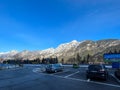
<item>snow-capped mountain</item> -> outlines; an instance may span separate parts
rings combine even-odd
[[[42,59],[43,58],[51,57],[55,57],[57,56],[60,61],[63,57],[66,61],[70,58],[74,57],[78,54],[82,57],[83,57],[88,54],[93,55],[91,56],[98,55],[98,53],[105,52],[107,50],[108,52],[111,48],[112,46],[112,48],[117,46],[118,48],[120,45],[120,40],[116,39],[107,39],[105,40],[93,41],[89,40],[81,41],[81,42],[74,40],[68,43],[65,43],[60,45],[56,48],[49,48],[44,50],[30,51],[26,50],[19,52],[15,50],[14,50],[7,52],[0,52],[0,58],[4,60],[9,59],[18,59],[25,60],[27,59],[32,60],[38,58]]]
[[[72,41],[72,42],[59,45],[55,50],[56,53],[60,52],[64,52],[71,49],[71,48],[75,48],[81,43],[75,40]]]
[[[5,52],[1,52],[0,54],[0,58],[7,59],[12,59],[14,55],[15,55],[19,52],[17,50],[13,50],[11,51]]]
[[[14,54],[18,53],[18,51],[16,50],[11,50],[13,51],[4,52],[0,52],[0,56],[2,54],[11,54],[9,53]]]

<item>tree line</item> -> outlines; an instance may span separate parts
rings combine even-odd
[[[15,59],[13,60],[10,59],[2,62],[5,64],[53,64],[58,63],[58,58],[57,57],[55,58],[42,58],[44,59],[37,58],[33,60],[28,60],[30,59],[24,60]]]
[[[107,54],[120,54],[120,50],[115,49],[114,51],[110,50]]]
[[[59,61],[57,57],[53,58],[52,57],[46,58],[41,58],[43,59],[37,58],[33,60],[28,60],[30,59],[24,60],[23,60],[19,58],[18,59],[16,55],[15,59],[12,60],[10,59],[2,62],[5,64],[51,64],[58,63],[58,61]],[[84,56],[81,56],[78,52],[76,55],[72,57],[65,61],[63,57],[60,62],[63,64],[75,64],[73,63],[80,64],[87,64],[92,60],[93,56],[89,54],[88,54]],[[120,50],[114,49],[115,50],[110,50],[106,53],[108,54],[112,54],[119,53],[120,55]],[[106,54],[105,52],[104,54]]]

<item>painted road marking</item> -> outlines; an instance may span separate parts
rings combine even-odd
[[[117,80],[117,82],[119,82],[120,84],[120,80],[116,77],[115,78],[114,74],[110,74],[113,78]]]
[[[52,76],[61,78],[73,80],[84,82],[97,84],[109,86],[113,87],[117,87],[120,88],[120,85],[111,84],[98,82],[93,81],[89,81],[89,82],[86,80],[82,79],[70,78],[71,77],[66,78],[61,76],[53,75]]]
[[[32,70],[34,71],[32,72],[43,72],[41,68],[36,68]]]
[[[68,72],[70,71],[68,70],[60,72],[53,73],[55,74],[52,75],[55,75]]]
[[[61,78],[66,79],[74,80],[88,83],[92,83],[97,84],[109,86],[113,87],[117,87],[120,88],[120,85],[111,84],[98,82],[93,81],[89,81],[89,82],[87,80],[81,79],[71,78],[69,77],[75,74],[80,72],[77,72],[79,71],[76,72],[71,74],[64,77],[62,76],[60,76],[53,74],[40,73],[40,74],[52,76]],[[36,73],[37,73],[37,72],[36,71]]]
[[[64,77],[65,78],[67,78],[76,74],[80,72],[78,70],[77,72],[70,74]]]
[[[91,79],[87,79],[87,82],[91,81],[89,80]]]

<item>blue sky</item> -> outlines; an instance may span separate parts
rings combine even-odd
[[[113,38],[116,39],[120,39],[120,0],[0,0],[0,52],[12,50],[19,50],[19,51],[27,49],[28,50],[39,50],[46,49],[52,47],[56,48],[59,44],[72,41],[72,40],[76,40],[80,41],[85,40],[96,40]]]

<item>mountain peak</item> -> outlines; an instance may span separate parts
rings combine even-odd
[[[87,54],[89,52],[93,53],[91,54],[93,55],[99,52],[101,52],[105,50],[106,48],[110,48],[112,46],[120,45],[120,40],[110,39],[105,40],[107,39],[103,40],[96,41],[88,40],[80,41],[80,42],[76,40],[70,41],[72,42],[64,43],[60,45],[56,48],[49,48],[44,50],[32,51],[24,50],[20,52],[19,52],[15,50],[14,50],[7,52],[0,52],[0,58],[2,58],[6,60],[7,59],[11,59],[9,58],[13,59],[15,57],[13,56],[17,54],[17,56],[22,57],[24,59],[29,59],[31,60],[39,57],[40,58],[44,57],[57,56],[59,59],[64,58],[67,60],[68,58],[69,60],[69,57],[75,56],[75,54],[79,52],[79,54],[83,55],[83,56]]]
[[[16,50],[12,50],[10,51],[4,52],[0,52],[0,54],[7,54],[11,53],[15,54],[19,52]]]
[[[72,40],[74,41],[70,41],[73,43],[79,42],[76,40]]]
[[[17,53],[19,51],[15,50],[13,50],[9,52],[13,53]]]

